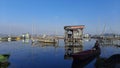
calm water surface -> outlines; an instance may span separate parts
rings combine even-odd
[[[63,41],[64,40],[60,40],[59,44],[58,45],[48,44],[43,44],[39,43],[33,44],[30,42],[26,43],[28,42],[19,41],[9,42],[1,42],[0,45],[0,54],[10,54],[10,56],[8,60],[10,64],[9,63],[8,68],[83,68],[81,67],[88,68],[93,68],[102,67],[102,64],[105,64],[101,62],[104,60],[98,60],[101,59],[108,59],[112,56],[117,55],[115,54],[120,54],[120,49],[119,47],[111,46],[112,45],[104,46],[100,46],[101,48],[101,53],[98,57],[91,60],[90,61],[89,63],[83,63],[83,61],[81,62],[82,61],[75,63],[77,62],[73,62],[73,59],[71,57],[67,56],[68,50],[71,49],[73,53],[80,51],[84,51],[85,50],[90,49],[94,46],[95,40],[87,41],[83,41],[82,46],[76,47],[65,47],[65,45]],[[114,64],[110,67],[114,68],[112,67],[119,68],[120,66],[120,62],[118,63],[113,62],[116,64],[111,63]],[[97,62],[98,61],[100,62]]]

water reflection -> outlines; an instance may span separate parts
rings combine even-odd
[[[27,44],[31,41],[29,39],[23,39],[22,42]]]
[[[58,47],[58,43],[46,43],[38,42],[34,42],[33,41],[32,46],[36,46],[45,47],[50,46],[54,47]]]
[[[83,50],[83,46],[65,46],[65,52],[64,59],[72,59],[72,58],[71,54],[79,52]]]
[[[71,54],[79,52],[83,52],[81,51],[86,50],[92,48],[94,44],[95,40],[92,40],[88,42],[84,42],[83,44],[83,41],[77,43],[77,42],[74,43],[70,42],[70,43],[65,45],[63,41],[65,40],[61,40],[59,43],[59,44],[44,43],[40,43],[38,42],[32,43],[30,40],[29,44],[24,44],[20,41],[4,43],[0,44],[0,50],[1,54],[10,52],[11,56],[9,61],[7,61],[7,63],[3,65],[0,64],[3,68],[15,68],[13,67],[20,68],[72,68],[80,68],[84,67],[85,68],[102,68],[100,67],[106,68],[113,67],[113,68],[120,64],[119,63],[119,62],[114,60],[117,60],[115,59],[111,59],[109,58],[113,55],[120,53],[120,48],[117,48],[112,45],[104,45],[100,46],[101,50],[101,52],[100,56],[93,56],[88,58],[84,60],[77,60],[72,58]],[[110,59],[108,64],[108,59]],[[119,60],[118,58],[117,57],[118,61]],[[9,62],[10,60],[10,64]],[[113,64],[114,63],[116,64]]]
[[[0,57],[0,68],[7,68],[10,64],[8,61],[10,55],[8,54],[1,54]]]
[[[120,65],[120,54],[115,54],[113,55],[108,58],[103,58],[101,57],[97,58],[95,65],[96,68],[118,68],[117,65]]]
[[[101,45],[109,45],[116,46],[120,47],[120,40],[111,40],[113,39],[108,40],[104,39],[100,39],[99,41]]]
[[[71,53],[72,54],[83,51],[83,45],[82,41],[78,42],[75,42],[77,43],[71,42],[66,43],[65,48],[64,60],[65,59],[72,59]],[[68,44],[69,44],[69,45],[68,46]],[[71,46],[71,44],[72,44],[72,45]],[[78,46],[78,44],[79,44],[79,45]]]
[[[83,40],[87,42],[90,42],[91,40],[91,38],[84,38]]]
[[[78,41],[73,42],[75,41],[68,42],[64,41],[65,42],[65,46],[79,46],[83,44],[83,40],[76,40]]]

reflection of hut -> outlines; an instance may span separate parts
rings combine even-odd
[[[72,59],[71,54],[79,52],[83,50],[83,46],[82,45],[80,46],[65,46],[65,53],[64,58],[67,59]]]
[[[65,42],[77,42],[77,41],[82,39],[83,35],[83,33],[84,25],[79,25],[81,26],[66,26],[64,27],[65,33]]]
[[[83,40],[79,40],[76,42],[65,42],[65,45],[68,46],[81,46],[83,44]]]
[[[83,46],[79,46],[71,47],[68,46],[68,48],[66,45],[65,50],[67,52],[67,54],[70,50],[72,54],[75,53],[79,52],[83,50]]]

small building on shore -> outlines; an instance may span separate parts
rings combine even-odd
[[[85,26],[83,25],[79,25],[77,26],[64,26],[65,34],[65,39],[64,37],[65,42],[77,42],[78,40],[82,40],[83,36],[83,30]]]

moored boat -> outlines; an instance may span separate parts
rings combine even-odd
[[[100,48],[99,48],[95,50],[93,49],[88,50],[81,52],[77,52],[79,53],[72,54],[73,59],[78,59],[83,60],[96,55],[99,54],[100,54]]]
[[[47,38],[48,39],[40,39],[37,41],[44,43],[57,43],[59,41],[55,39],[51,39]]]
[[[92,49],[80,52],[72,54],[73,59],[85,60],[86,59],[93,56],[98,55],[99,55],[101,51],[100,52],[100,48],[98,43],[99,42],[95,43],[95,45]]]

